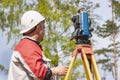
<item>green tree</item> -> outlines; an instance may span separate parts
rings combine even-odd
[[[2,31],[4,31],[8,38],[8,43],[10,40],[14,40],[16,42],[18,40],[19,36],[15,37],[17,34],[18,36],[18,34],[20,30],[20,22],[21,14],[27,10],[32,9],[34,9],[34,7],[33,7],[36,3],[35,4],[35,0],[31,2],[27,2],[27,0],[1,0],[0,3],[0,16],[1,14],[0,19],[0,24],[1,22],[0,26],[2,27],[0,27]]]
[[[118,80],[118,76],[117,63],[118,58],[120,54],[119,53],[120,50],[119,47],[120,44],[118,43],[120,42],[115,40],[119,37],[117,36],[119,33],[120,29],[120,25],[116,22],[119,18],[119,14],[120,14],[118,9],[120,9],[120,7],[117,5],[120,5],[120,4],[119,2],[115,0],[111,0],[111,2],[110,0],[111,4],[112,12],[111,10],[112,16],[112,20],[107,20],[102,26],[98,26],[97,29],[96,34],[97,32],[97,35],[103,38],[109,38],[109,39],[111,42],[108,46],[107,48],[103,48],[95,51],[100,55],[105,55],[103,56],[105,57],[97,62],[102,63],[102,67],[103,69],[108,71],[111,72],[112,72],[112,73],[115,78],[115,80]]]
[[[4,71],[7,75],[8,71],[4,66],[0,64],[0,71]]]

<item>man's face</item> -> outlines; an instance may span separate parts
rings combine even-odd
[[[42,41],[43,40],[45,32],[45,21],[42,21],[38,24],[39,30],[38,36],[39,34],[39,39],[37,40]]]

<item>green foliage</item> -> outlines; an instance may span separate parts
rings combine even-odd
[[[114,49],[114,44],[113,43],[109,44],[107,48],[103,48],[98,50],[95,50],[95,54],[96,53],[100,56],[104,56],[96,62],[99,64],[102,64],[102,68],[101,66],[102,70],[103,70],[111,72],[113,72],[114,62],[113,63],[114,59],[114,53],[113,55],[114,51],[113,53]],[[117,46],[116,48],[117,52],[116,50],[117,54],[116,52],[116,57],[119,57],[120,55],[119,51],[120,51],[119,47],[120,43],[116,43],[116,47]],[[118,61],[118,58],[117,59]]]
[[[58,62],[64,64],[69,65],[68,61],[64,61],[64,59],[68,60],[66,59],[71,55],[75,48],[75,41],[70,41],[70,37],[72,32],[68,32],[70,31],[70,27],[72,24],[71,19],[73,15],[73,13],[75,14],[77,10],[77,7],[76,7],[71,4],[75,4],[71,1],[66,3],[64,3],[60,0],[53,0],[52,4],[51,5],[51,1],[45,1],[42,3],[40,2],[38,6],[40,7],[38,7],[40,11],[46,18],[46,24],[47,22],[48,26],[46,26],[46,35],[43,42],[41,43],[43,46],[44,54],[45,52],[46,56],[50,58],[51,60],[52,58],[52,66],[57,66],[58,64]],[[74,73],[72,77],[71,75],[71,79],[76,77],[76,80],[78,76],[74,76],[77,74],[79,75],[80,74],[79,71],[74,72],[73,70]],[[80,65],[78,61],[76,65],[75,63],[75,66],[79,66]],[[46,4],[44,6],[44,3],[48,3]],[[64,79],[64,78],[65,77],[61,78]],[[58,54],[61,53],[63,54]]]
[[[112,71],[114,65],[113,62],[113,53],[112,55],[113,51],[113,48],[101,48],[103,49],[96,50],[95,54],[96,53],[100,55],[104,55],[104,57],[103,58],[98,60],[97,63],[102,64],[102,69],[105,70]]]
[[[0,71],[4,71],[7,75],[8,71],[4,66],[0,64]]]
[[[43,0],[43,1],[41,0],[38,4],[36,8],[38,8],[38,9],[46,18],[46,24],[47,22],[48,26],[46,26],[46,37],[45,37],[43,42],[42,43],[43,47],[44,45],[44,52],[46,55],[47,56],[51,58],[53,62],[53,58],[51,57],[58,55],[59,51],[58,52],[58,47],[59,47],[61,51],[62,47],[62,46],[67,44],[68,43],[70,42],[66,42],[69,40],[70,35],[69,35],[66,37],[67,34],[71,32],[68,32],[69,28],[70,30],[70,25],[72,25],[71,18],[73,11],[71,11],[71,6],[73,6],[68,3],[64,3],[60,0],[53,0],[52,2],[47,0]],[[69,48],[67,47],[63,49]],[[73,8],[76,9],[76,7]],[[46,3],[48,4],[43,4]],[[71,2],[72,4],[72,1]]]
[[[120,26],[116,26],[118,25],[114,24],[114,31],[112,25],[112,21],[108,20],[105,22],[106,23],[101,26],[98,26],[96,31],[97,35],[104,38],[112,36],[110,37],[112,37],[113,32],[115,32],[116,36],[118,34],[119,30],[119,28]]]
[[[105,22],[106,23],[101,26],[99,26],[98,25],[97,30],[96,32],[99,37],[106,38],[110,38],[108,39],[112,40],[112,43],[109,44],[107,48],[103,48],[95,51],[98,55],[103,57],[103,58],[98,60],[98,63],[102,64],[102,69],[106,71],[106,70],[110,72],[113,72],[114,62],[113,63],[114,59],[113,61],[114,57],[113,58],[114,54],[114,42],[113,41],[115,40],[115,36],[114,38],[113,35],[114,33],[117,39],[117,35],[119,35],[120,27],[120,25],[117,23],[116,23],[120,16],[120,5],[119,7],[120,3],[120,2],[115,0],[112,0],[113,4],[114,15],[115,15],[114,21],[115,21],[113,25],[112,23],[114,22],[110,20],[108,20]],[[117,51],[116,55],[118,61],[119,53],[120,49],[119,48],[119,44],[120,46],[119,42],[116,42],[115,46],[116,44],[116,53]]]
[[[114,5],[114,11],[117,18],[120,18],[120,1],[116,0],[112,0]]]
[[[31,4],[27,4],[25,0],[2,0],[0,4],[0,8],[1,6],[0,11],[0,16],[1,14],[0,19],[0,24],[1,22],[0,27],[2,30],[2,31],[6,32],[6,34],[8,38],[8,44],[10,40],[11,39],[15,40],[15,43],[18,39],[18,37],[11,38],[14,36],[18,35],[20,31],[20,21],[21,13],[22,13],[27,10],[32,8],[34,4],[35,3]]]

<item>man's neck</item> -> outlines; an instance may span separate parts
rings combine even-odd
[[[29,36],[25,35],[27,36],[23,36],[22,38],[28,38],[32,40],[37,41],[34,37]]]

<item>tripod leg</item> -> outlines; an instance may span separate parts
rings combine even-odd
[[[89,66],[89,64],[85,53],[82,53],[83,61],[84,66],[85,68],[87,79],[88,80],[93,80]]]
[[[65,80],[69,80],[69,76],[71,72],[76,59],[77,54],[77,50],[75,50],[73,54],[71,63],[70,63],[68,71],[65,77]]]
[[[95,74],[96,80],[102,80],[100,78],[100,74],[99,74],[95,60],[93,55],[91,55],[91,60],[94,73]]]

